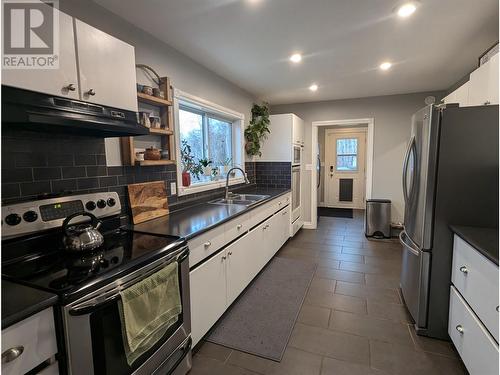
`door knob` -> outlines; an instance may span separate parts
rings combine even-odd
[[[204,247],[207,248],[211,246],[211,242],[209,241],[208,241],[204,243]]]
[[[76,89],[76,88],[75,84],[71,83],[69,84],[63,88],[69,91],[75,91]]]
[[[238,224],[237,227],[238,230],[242,228],[242,224]]]
[[[85,93],[90,96],[94,96],[96,93],[94,89],[92,88],[91,88]]]

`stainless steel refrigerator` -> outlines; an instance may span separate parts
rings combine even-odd
[[[412,115],[411,135],[403,164],[403,192],[405,205],[404,229],[399,236],[403,246],[402,269],[400,284],[402,295],[412,317],[418,334],[443,339],[448,339],[447,330],[452,257],[453,235],[448,226],[454,224],[498,228],[498,141],[499,129],[498,106],[462,107],[455,105],[440,106],[430,105]]]

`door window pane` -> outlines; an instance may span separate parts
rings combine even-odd
[[[337,161],[336,166],[337,171],[356,171],[358,167],[357,165],[358,143],[358,138],[345,138],[343,139],[337,139],[336,146],[336,157]]]
[[[212,161],[214,165],[223,165],[225,161],[232,158],[232,124],[229,122],[209,117],[208,120],[208,131],[209,157]]]

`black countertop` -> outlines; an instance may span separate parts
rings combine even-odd
[[[4,329],[55,304],[58,298],[57,295],[2,279],[1,283],[2,315],[2,329]]]
[[[499,255],[499,234],[498,229],[492,228],[474,227],[466,226],[452,225],[450,227],[452,231],[486,257],[497,265],[498,265]]]
[[[238,189],[238,193],[270,195],[268,198],[253,206],[249,207],[234,205],[222,205],[210,204],[206,202],[197,204],[177,211],[172,212],[167,216],[152,220],[139,224],[130,226],[131,229],[148,233],[179,236],[188,240],[196,236],[228,221],[254,208],[290,191],[290,189],[264,189],[256,187],[245,189]]]

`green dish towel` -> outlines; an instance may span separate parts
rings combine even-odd
[[[120,292],[121,301],[118,305],[120,315],[125,352],[129,366],[143,354],[154,346],[171,326],[176,323],[182,310],[178,273],[178,263],[174,262],[157,272],[127,289]]]

